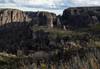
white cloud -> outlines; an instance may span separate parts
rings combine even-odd
[[[35,10],[40,11],[44,10],[45,11],[56,12],[57,10],[57,13],[61,13],[61,9],[64,9],[64,4],[65,6],[64,0],[0,0],[0,8],[17,8],[30,11],[34,11]]]
[[[100,0],[0,0],[0,8],[16,8],[28,11],[35,11],[33,10],[41,11],[45,11],[56,12],[57,14],[62,13],[63,10],[68,7],[77,6],[100,6]]]
[[[64,0],[0,0],[1,4],[3,1],[4,5],[6,3],[13,3],[21,6],[25,5],[30,6],[34,6],[32,7],[36,6],[40,6],[44,7],[42,6],[49,8],[55,8],[64,4],[64,1],[63,3]]]
[[[70,2],[74,4],[76,6],[100,6],[100,0],[70,0]]]

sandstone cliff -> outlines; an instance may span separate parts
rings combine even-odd
[[[21,25],[24,25],[26,23],[31,23],[31,25],[35,25],[46,26],[51,27],[55,26],[53,25],[56,21],[56,14],[51,13],[47,12],[24,12],[20,10],[12,9],[1,9],[0,12],[0,26],[6,26],[7,28],[7,24],[11,23],[13,26],[18,26],[18,23],[25,23]]]
[[[19,10],[13,9],[1,9],[0,12],[0,26],[3,25],[7,24],[7,23],[20,22],[26,22],[30,21],[30,18],[23,12]]]

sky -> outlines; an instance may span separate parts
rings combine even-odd
[[[19,9],[25,11],[46,11],[53,12],[57,14],[62,14],[63,10],[69,7],[85,6],[99,6],[100,4],[100,0],[0,0],[0,8],[12,8]]]

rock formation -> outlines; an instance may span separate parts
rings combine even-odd
[[[100,11],[99,13],[100,7],[73,7],[71,8],[65,9],[62,16],[62,25],[65,25],[67,28],[67,26],[75,28],[86,27],[86,26],[98,24],[100,21]]]
[[[8,23],[12,23],[16,22],[20,23],[18,22],[22,23],[21,22],[23,23],[24,22],[29,22],[30,20],[30,18],[23,12],[19,10],[13,9],[1,9],[0,12],[0,26],[4,25]]]
[[[5,26],[9,23],[13,24],[11,25],[17,26],[18,24],[19,23],[30,23],[32,25],[45,26],[51,27],[51,29],[54,25],[55,22],[56,24],[56,14],[51,13],[47,12],[24,12],[20,10],[12,9],[1,9],[0,12],[0,26]],[[13,25],[15,24],[17,24],[17,25]]]
[[[7,26],[5,25],[10,23],[15,26],[15,24],[16,24],[20,25],[17,23],[25,23],[21,25],[27,24],[28,25],[34,26],[32,25],[43,26],[47,26],[52,28],[55,27],[59,27],[63,26],[65,30],[65,28],[69,29],[67,28],[72,28],[87,27],[92,26],[99,23],[100,21],[100,11],[99,13],[100,8],[98,7],[74,7],[66,9],[65,9],[62,16],[56,16],[56,14],[47,12],[24,12],[20,10],[12,9],[1,9],[0,12],[0,26]]]
[[[31,20],[32,25],[45,26],[47,26],[53,28],[55,23],[56,23],[56,14],[47,12],[33,12],[35,13],[31,12],[26,12],[27,15],[31,18],[32,18],[32,22]]]

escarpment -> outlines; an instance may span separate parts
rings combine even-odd
[[[45,26],[47,26],[53,28],[56,23],[56,14],[47,12],[33,12],[35,13],[31,12],[26,12],[26,16],[27,14],[31,19],[32,17],[31,24],[32,25]]]
[[[100,20],[100,10],[99,12],[100,8],[100,7],[74,7],[66,9],[65,9],[62,16],[62,24],[66,26],[66,27],[70,27],[68,28],[73,27],[75,30],[75,28],[86,27],[95,26],[93,25],[99,24]]]
[[[44,26],[53,27],[56,22],[56,14],[47,12],[24,12],[20,10],[14,9],[1,9],[0,12],[0,26],[4,26],[2,25],[7,26],[7,24],[12,24],[14,26],[21,25],[17,23],[23,23],[24,23],[28,25],[29,25],[29,23],[32,25]],[[21,24],[23,25],[25,24]]]
[[[68,29],[66,28],[72,29],[85,27],[89,27],[99,24],[100,20],[100,11],[99,13],[100,8],[98,7],[75,7],[75,8],[73,7],[71,8],[66,9],[63,11],[63,15],[59,16],[56,15],[56,14],[48,12],[25,12],[20,10],[12,9],[1,9],[0,12],[0,26],[4,25],[5,27],[5,25],[10,23],[15,26],[14,23],[17,25],[18,21],[20,23],[22,23],[22,25],[27,25],[25,24],[32,26],[46,26],[51,28],[58,27],[62,27]]]
[[[21,22],[19,23],[24,22],[29,22],[30,20],[30,18],[22,11],[14,9],[1,9],[0,12],[0,26],[4,25],[8,23]]]

